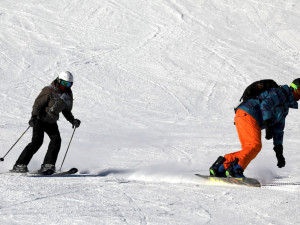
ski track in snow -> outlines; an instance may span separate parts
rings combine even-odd
[[[281,84],[288,84],[299,75],[300,67],[300,35],[298,30],[300,6],[297,0],[277,1],[219,1],[215,0],[119,1],[114,0],[36,1],[30,0],[16,1],[2,0],[0,4],[0,101],[0,153],[2,157],[26,129],[34,99],[43,87],[50,84],[61,70],[69,70],[75,74],[73,114],[82,121],[81,127],[76,130],[64,168],[78,167],[81,172],[73,176],[59,177],[31,177],[3,173],[10,169],[26,144],[31,140],[31,129],[23,137],[0,165],[1,178],[0,189],[0,224],[173,224],[223,224],[225,220],[233,224],[260,224],[289,225],[300,224],[300,217],[297,211],[300,202],[299,131],[298,111],[292,109],[286,123],[284,150],[287,166],[278,170],[271,142],[263,140],[263,150],[245,171],[246,176],[258,178],[263,185],[260,189],[222,185],[208,185],[192,174],[196,173],[207,174],[209,167],[219,155],[239,150],[240,146],[233,122],[233,111],[245,87],[256,79],[273,78]],[[63,141],[57,165],[59,167],[72,133],[71,125],[61,116],[59,124]],[[45,143],[29,164],[30,171],[38,169],[43,159],[49,140],[45,135]]]

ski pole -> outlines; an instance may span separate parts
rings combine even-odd
[[[73,132],[72,135],[72,136],[69,143],[65,154],[60,168],[59,171],[61,171],[63,165],[67,154],[71,143],[76,129],[76,127],[75,127]]]
[[[8,151],[4,156],[5,157],[0,158],[0,161],[4,161],[4,159],[7,155],[18,142],[28,130],[30,127],[30,125],[25,131],[14,144]]]

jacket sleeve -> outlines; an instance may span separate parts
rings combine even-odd
[[[66,109],[62,111],[63,114],[66,119],[71,123],[74,121],[74,117],[71,111],[72,110]]]
[[[278,123],[274,125],[274,133],[273,142],[274,146],[280,145],[280,144],[282,145],[283,144],[283,140],[285,124],[285,118],[283,119]]]
[[[275,107],[284,103],[286,99],[284,94],[283,93],[279,93],[279,91],[274,88],[261,94],[260,97],[261,102],[260,107],[262,115],[263,121],[265,121],[269,119],[272,119],[272,114],[274,111]]]
[[[67,108],[62,111],[62,113],[66,119],[67,120],[71,123],[73,123],[74,119],[74,117],[72,113],[73,103],[73,95],[74,94],[70,93],[71,100],[70,104]]]
[[[32,108],[32,116],[39,116],[42,109],[47,106],[49,99],[50,101],[50,92],[48,88],[44,88],[40,93],[37,98],[36,98]]]
[[[278,113],[282,113],[282,111],[276,111],[276,107],[279,106],[283,106],[283,105],[286,101],[286,97],[284,93],[279,88],[271,89],[269,92],[267,91],[262,94],[262,98],[260,106],[263,120],[265,121],[269,119],[272,119],[273,123],[276,121],[276,123],[272,125],[274,129],[274,133],[273,142],[274,146],[278,145],[283,143],[284,130],[285,126],[285,117],[287,116],[282,116],[282,118],[278,121],[274,118],[272,117],[274,116]]]

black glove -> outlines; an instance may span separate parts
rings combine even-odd
[[[273,120],[269,119],[263,122],[265,127],[266,133],[265,138],[268,140],[272,139],[274,135],[274,130],[273,126],[271,126],[272,121]]]
[[[77,128],[80,126],[81,122],[79,119],[74,119],[72,123],[73,127],[74,129],[74,127]]]
[[[276,154],[276,157],[278,162],[277,164],[278,168],[281,168],[285,166],[285,159],[283,155],[283,147],[280,143],[280,145],[277,145],[273,148]]]
[[[30,122],[28,122],[31,127],[34,127],[37,121],[37,116],[35,115],[33,115],[29,121]]]

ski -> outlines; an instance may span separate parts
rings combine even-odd
[[[27,173],[27,175],[40,176],[61,176],[70,175],[74,174],[78,172],[78,169],[76,168],[71,168],[71,169],[67,171],[63,171],[53,172],[53,170],[47,170],[43,172],[38,172],[40,171],[35,172],[31,172]]]
[[[33,171],[22,173],[10,171],[8,172],[0,173],[1,174],[11,175],[28,176],[61,176],[70,175],[74,174],[78,172],[78,169],[76,168],[71,168],[70,170],[66,171],[58,171],[53,173],[53,171],[52,170],[48,170],[42,173],[38,171]]]
[[[259,181],[253,178],[243,178],[225,177],[215,177],[204,175],[199,174],[195,174],[196,176],[208,181],[208,182],[212,184],[215,183],[223,183],[230,184],[241,185],[251,187],[261,187],[261,185]]]

